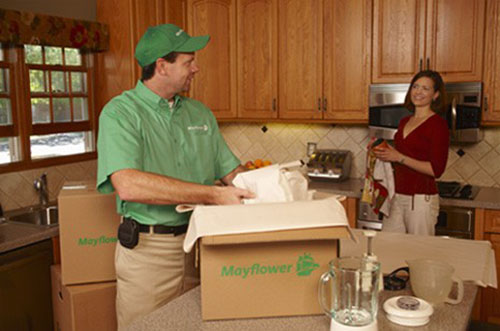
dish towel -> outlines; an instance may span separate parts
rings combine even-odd
[[[390,206],[391,201],[395,193],[395,188],[393,170],[390,162],[385,162],[380,160],[375,157],[372,146],[374,139],[372,139],[367,148],[367,154],[366,169],[364,185],[362,196],[362,201],[370,204],[375,214],[383,213],[385,216],[389,216]]]

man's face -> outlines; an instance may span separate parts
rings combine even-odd
[[[179,53],[174,63],[168,63],[168,72],[169,84],[171,84],[176,93],[189,91],[190,85],[192,80],[194,76],[199,70],[199,69],[195,61],[194,53]]]

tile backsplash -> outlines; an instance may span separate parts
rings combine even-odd
[[[250,124],[224,123],[220,125],[221,131],[231,149],[241,159],[242,163],[258,158],[268,159],[274,163],[280,163],[306,158],[306,150],[307,142],[317,142],[318,148],[341,149],[351,150],[353,159],[350,177],[355,178],[363,178],[366,159],[366,147],[369,140],[367,126],[326,125],[314,124],[283,124],[279,123],[265,124]],[[485,136],[481,142],[473,144],[454,144],[450,146],[447,168],[441,179],[448,181],[454,180],[475,185],[500,187],[500,128],[484,128]]]
[[[366,155],[366,146],[369,140],[367,127],[359,125],[355,126],[314,124],[293,124],[271,123],[267,124],[249,123],[221,123],[220,129],[229,146],[244,164],[247,160],[267,159],[274,163],[282,163],[306,158],[306,147],[308,142],[314,142],[318,144],[318,148],[345,149],[352,151],[353,159],[350,176],[354,178],[361,178],[364,174]],[[447,168],[441,179],[465,182],[475,185],[500,187],[500,128],[485,128],[485,138],[480,143],[455,145],[450,146]],[[3,174],[0,175],[0,202],[5,210],[20,208],[38,203],[38,196],[33,187],[33,181],[43,173],[47,173],[50,200],[54,202],[65,180],[87,180],[96,178],[96,160],[64,165]]]

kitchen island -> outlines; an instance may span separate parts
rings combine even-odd
[[[266,318],[208,321],[203,321],[201,317],[201,292],[198,286],[153,312],[129,325],[128,331],[139,331],[170,330],[183,331],[205,330],[230,331],[271,330],[275,331],[312,330],[330,330],[330,319],[325,315],[302,316]],[[444,331],[453,331],[466,330],[468,325],[472,309],[477,293],[477,286],[470,282],[464,282],[464,297],[461,303],[456,305],[443,304],[436,306],[429,324],[419,327],[411,327],[412,330],[425,331],[437,330]],[[399,331],[408,330],[409,327],[394,324],[387,319],[382,307],[384,301],[391,297],[401,295],[411,295],[409,288],[401,291],[381,291],[379,297],[378,330],[384,330]]]

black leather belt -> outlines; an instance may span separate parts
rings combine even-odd
[[[138,222],[134,220],[138,224],[139,228],[139,232],[145,233],[166,234],[174,234],[174,236],[180,235],[186,233],[188,226],[188,224],[177,226],[155,225],[147,225],[141,224]]]

